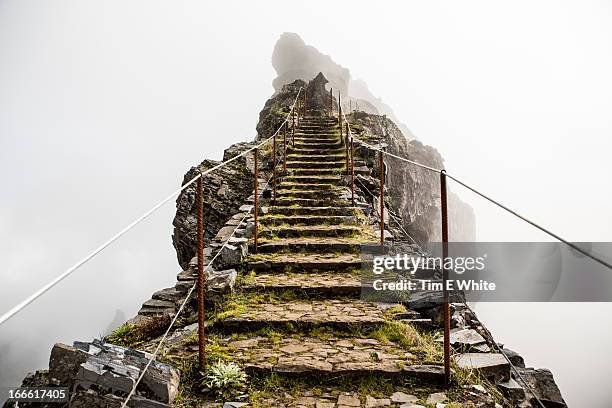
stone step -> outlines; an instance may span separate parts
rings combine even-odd
[[[337,126],[338,122],[337,118],[333,118],[315,117],[317,116],[309,117],[308,116],[300,118],[300,125],[320,125]]]
[[[283,182],[286,181],[290,183],[302,183],[306,182],[311,183],[319,183],[323,184],[334,183],[340,183],[342,180],[340,175],[327,175],[313,176],[293,175],[289,174],[283,178]]]
[[[289,160],[288,158],[286,165],[287,169],[346,169],[346,163],[344,160],[340,161],[323,161],[317,162],[307,161]]]
[[[292,238],[303,237],[350,237],[361,232],[361,228],[357,226],[343,225],[309,225],[303,226],[296,225],[292,226],[270,226],[265,228],[260,228],[259,232],[259,236],[263,238],[270,238],[274,237],[285,238],[294,237]]]
[[[328,379],[373,375],[386,378],[413,378],[424,382],[440,384],[444,379],[444,366],[430,365],[420,365],[417,358],[394,342],[382,343],[375,339],[358,337],[323,339],[308,337],[287,336],[278,341],[265,337],[251,337],[246,339],[229,341],[228,345],[239,362],[249,373],[266,374],[272,372],[278,375],[297,377],[323,377]],[[352,405],[337,405],[340,407],[361,406],[358,399],[339,398],[339,403],[343,401]],[[371,404],[366,406],[384,406]],[[355,400],[359,403],[350,402]]]
[[[320,190],[299,190],[295,189],[289,190],[281,189],[283,190],[277,190],[277,198],[282,197],[294,197],[298,198],[319,199],[332,199],[339,196],[343,191],[338,189]]]
[[[256,271],[264,271],[268,272],[275,271],[283,272],[288,270],[293,272],[316,271],[326,271],[349,272],[350,269],[357,269],[361,268],[361,259],[359,254],[349,253],[343,253],[339,254],[331,253],[311,253],[303,254],[258,254],[247,260],[247,267]]]
[[[318,142],[310,141],[312,142],[298,141],[296,139],[295,143],[292,143],[291,148],[299,151],[300,149],[305,150],[315,149],[319,151],[319,152],[324,151],[329,151],[335,153],[339,152],[344,150],[343,144],[339,142]]]
[[[288,162],[290,160],[305,162],[316,162],[318,163],[330,161],[340,161],[345,160],[346,155],[344,153],[334,154],[330,154],[327,152],[322,152],[318,154],[296,154],[294,153],[288,154],[287,158]]]
[[[331,146],[338,145],[342,144],[340,138],[330,138],[308,137],[299,137],[295,136],[295,145],[307,145],[305,146],[316,145]]]
[[[352,225],[357,224],[357,216],[324,216],[292,215],[290,216],[264,216],[259,219],[262,225],[281,225],[285,224],[290,225],[313,225],[322,224],[339,225],[337,224]]]
[[[298,182],[300,183],[284,181],[284,179],[278,186],[279,189],[290,191],[297,190],[297,191],[304,190],[315,190],[319,191],[338,190],[338,185],[335,183],[322,182],[316,183]]]
[[[511,377],[510,365],[501,353],[464,353],[462,354],[454,355],[452,358],[457,366],[464,369],[472,370],[476,370],[485,378],[493,384],[509,381]]]
[[[359,327],[363,329],[373,329],[387,322],[382,309],[378,308],[374,303],[357,300],[348,301],[342,300],[310,300],[306,301],[283,302],[278,304],[262,303],[248,306],[245,311],[218,321],[220,331],[231,332],[238,332],[255,331],[261,328],[284,328],[289,324],[305,329],[321,326],[326,326],[336,329],[349,329]]]
[[[320,206],[311,207],[303,206],[293,207],[295,206],[270,206],[268,209],[268,214],[275,215],[283,215],[296,216],[300,215],[323,216],[353,216],[357,214],[358,209],[354,207],[342,207]]]
[[[313,147],[310,145],[306,145],[296,146],[290,145],[288,148],[288,154],[292,154],[317,155],[327,155],[325,154],[334,155],[338,155],[345,154],[345,148],[343,145],[339,145],[333,148],[323,148]]]
[[[288,175],[307,175],[305,176],[314,175],[339,175],[343,173],[343,169],[328,169],[322,168],[324,169],[316,168],[292,168],[287,170]]]
[[[297,132],[293,135],[296,141],[311,140],[334,141],[340,141],[340,135],[336,133],[330,132]]]
[[[358,276],[347,274],[317,273],[315,274],[260,274],[248,279],[248,283],[244,283],[239,287],[244,291],[253,291],[257,292],[266,291],[273,291],[280,292],[291,290],[320,298],[325,298],[343,296],[359,297],[361,290],[361,282]]]
[[[299,128],[315,129],[318,128],[338,128],[337,123],[334,123],[330,121],[328,122],[315,122],[307,121],[305,122],[301,122]]]
[[[314,253],[334,252],[351,253],[360,253],[362,243],[358,242],[351,238],[333,237],[335,238],[315,237],[302,237],[300,238],[288,238],[268,240],[264,239],[258,241],[258,252],[261,253],[303,253],[307,252]]]
[[[348,206],[349,202],[346,200],[322,197],[318,199],[303,198],[291,197],[278,197],[275,201],[275,206],[291,206],[296,207],[300,206],[307,207],[323,207],[328,206],[339,207]]]

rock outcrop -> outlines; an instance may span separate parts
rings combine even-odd
[[[401,215],[405,230],[421,245],[425,245],[429,242],[441,242],[440,193],[440,181],[437,173],[386,155],[385,162],[387,169],[387,187],[389,191],[389,199],[393,209]],[[395,123],[385,116],[368,114],[364,112],[355,112],[347,116],[356,138],[376,147],[383,147],[390,153],[438,169],[444,168],[443,159],[436,149],[417,140],[407,140]],[[449,196],[449,236],[452,241],[475,241],[475,217],[472,209],[451,192]],[[374,151],[367,151],[366,155],[374,173],[378,171],[376,159],[378,153]]]
[[[253,183],[252,176],[252,156],[240,158],[204,176],[203,191],[204,201],[205,237],[208,242],[217,232],[241,206],[251,193]],[[196,231],[196,212],[197,208],[196,193],[196,184],[194,183],[180,193],[176,201],[177,211],[173,221],[174,231],[172,238],[179,265],[185,270],[189,268],[189,262],[195,255]],[[219,162],[212,160],[205,160],[199,165],[190,169],[183,178],[183,185],[189,181],[199,173],[216,166]],[[252,147],[254,143],[243,143],[233,145],[225,150],[223,160],[227,160]]]

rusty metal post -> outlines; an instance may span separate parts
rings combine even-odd
[[[295,129],[296,127],[294,123],[294,126],[292,128],[292,147],[295,148]]]
[[[304,100],[303,108],[304,110],[303,115],[305,118],[307,111],[307,90],[308,88],[306,86],[304,93]]]
[[[258,186],[258,148],[255,148],[254,151],[254,252],[257,253],[258,226]]]
[[[284,128],[283,147],[283,178],[286,174],[286,170],[287,152],[287,142],[286,144],[287,138],[287,130],[288,122],[285,122]]]
[[[277,157],[277,149],[276,134],[274,134],[273,139],[273,200],[274,206],[276,203],[276,187],[277,167],[276,159]]]
[[[343,108],[339,107],[339,118],[340,136],[342,141],[343,133],[343,128],[342,113],[342,109]]]
[[[351,152],[351,196],[352,206],[355,207],[355,192],[354,163],[355,158],[354,153],[354,142],[352,137],[350,138]]]
[[[345,146],[346,166],[346,172],[347,176],[350,175],[350,147],[349,136],[348,132],[345,132]]]
[[[330,95],[329,93],[330,101],[330,117],[333,117],[333,88],[330,87]]]
[[[338,94],[338,123],[341,124],[341,95],[339,91]]]
[[[379,158],[380,186],[380,236],[381,254],[384,254],[384,230],[385,226],[384,215],[384,186],[385,180],[384,159],[384,155],[382,149],[381,149]]]
[[[197,285],[198,322],[198,358],[200,370],[204,371],[206,366],[205,353],[205,338],[204,325],[205,319],[204,296],[205,292],[204,288],[205,282],[204,257],[204,236],[203,213],[203,177],[201,173],[196,186],[197,194],[196,192],[197,206],[197,264],[198,268]]]
[[[444,266],[447,258],[448,258],[448,216],[447,197],[446,174],[445,170],[440,171],[441,203],[442,233],[442,273],[443,295],[444,327],[444,355],[445,385],[450,386],[450,315],[449,294],[447,289],[448,271]]]

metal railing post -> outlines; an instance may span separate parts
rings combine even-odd
[[[341,124],[341,95],[339,90],[338,95],[338,123]]]
[[[381,148],[379,160],[380,182],[380,199],[379,197],[380,203],[380,236],[381,254],[384,254],[384,230],[385,226],[384,215],[384,185],[385,181],[384,160],[384,154]]]
[[[258,184],[258,148],[255,148],[254,151],[254,252],[257,253],[258,226]]]
[[[450,385],[450,315],[449,294],[447,289],[448,271],[444,266],[447,258],[448,258],[448,218],[447,195],[446,174],[445,170],[440,171],[441,203],[442,233],[442,268],[443,300],[444,322],[444,360],[445,382],[446,387]]]
[[[197,265],[198,269],[197,284],[198,323],[198,359],[200,370],[204,371],[206,366],[205,355],[205,334],[204,330],[205,314],[204,301],[205,291],[204,287],[205,283],[204,258],[204,236],[203,213],[203,177],[200,172],[200,177],[197,183],[196,189],[197,191],[196,196],[197,202]]]
[[[355,207],[355,193],[354,162],[355,158],[354,153],[354,142],[352,137],[350,138],[351,152],[351,196],[352,206]]]
[[[345,130],[346,146],[347,166],[347,175],[350,175],[350,171],[349,167],[350,161],[352,159],[349,158],[350,154],[350,149],[349,132],[348,121],[345,121],[346,128]]]
[[[287,145],[286,141],[287,137],[287,130],[288,122],[285,122],[283,140],[283,176],[286,176],[286,170],[287,152]]]
[[[330,91],[329,95],[330,99],[330,117],[333,117],[333,88],[330,87]]]
[[[276,204],[276,187],[277,167],[276,159],[277,157],[277,149],[276,136],[276,132],[273,137],[273,202],[275,206]]]

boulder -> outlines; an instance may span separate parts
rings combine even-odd
[[[55,379],[62,385],[67,385],[71,383],[72,379],[77,372],[81,364],[85,363],[90,355],[71,346],[59,343],[58,343],[52,348],[49,365],[49,375],[51,379]]]
[[[220,251],[220,254],[215,261],[215,267],[219,269],[225,269],[223,268],[238,266],[248,254],[247,246],[246,243],[239,244],[235,245],[227,243]]]
[[[217,302],[225,295],[233,292],[237,276],[237,271],[234,269],[227,269],[229,270],[215,271],[207,271],[206,288],[206,299],[212,302]]]
[[[528,391],[531,389],[536,396],[548,407],[553,408],[566,408],[567,406],[563,399],[559,389],[554,380],[552,373],[547,369],[521,368],[516,368],[529,387],[529,388],[525,389],[526,394],[526,398],[531,400],[532,404],[536,404],[534,396]]]

